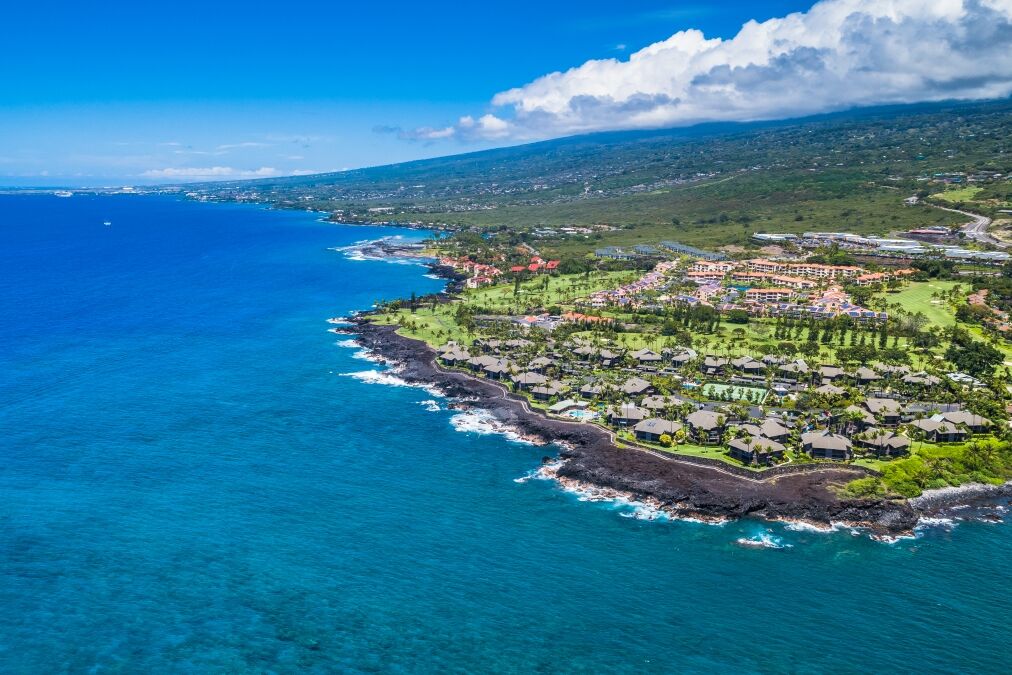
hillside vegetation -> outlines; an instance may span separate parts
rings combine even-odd
[[[961,205],[993,216],[1012,203],[1012,185],[1005,177],[974,190],[946,194],[936,175],[946,173],[1012,172],[1012,102],[1003,102],[922,105],[874,109],[774,123],[704,125],[685,129],[597,134],[441,158],[330,174],[187,187],[205,198],[268,202],[280,207],[309,208],[331,212],[336,220],[413,222],[422,224],[534,230],[569,225],[603,227],[590,236],[539,234],[552,247],[576,250],[597,246],[675,239],[694,244],[744,243],[755,230],[797,231],[827,229],[882,234],[915,226],[960,223],[965,217],[925,206],[903,206],[903,199],[915,193],[944,205]]]

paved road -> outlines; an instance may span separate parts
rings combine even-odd
[[[1001,248],[1006,248],[1010,245],[988,234],[987,229],[992,221],[988,217],[952,208],[932,205],[939,209],[963,215],[971,218],[971,221],[962,226],[961,230],[968,239],[972,239],[984,244],[989,244]]]

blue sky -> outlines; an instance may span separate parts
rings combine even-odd
[[[549,71],[569,68],[590,59],[618,55],[667,37],[680,28],[696,26],[716,35],[730,35],[755,14],[754,3],[599,2],[417,3],[291,2],[64,3],[26,2],[6,4],[0,27],[0,61],[7,64],[0,89],[0,184],[91,184],[152,182],[144,173],[169,168],[227,167],[248,172],[268,167],[281,172],[341,169],[450,153],[502,144],[493,141],[418,143],[374,130],[383,127],[409,128],[450,124],[464,111],[484,111],[494,93],[525,83]],[[760,13],[770,17],[807,6],[805,2],[766,2]]]
[[[767,119],[880,103],[1007,96],[1012,89],[1011,0],[826,0],[812,8],[812,1],[617,2],[403,3],[262,2],[56,3],[42,1],[7,4],[0,22],[0,60],[5,66],[0,93],[0,185],[106,185],[289,174],[367,166],[597,130],[672,126],[713,119]]]

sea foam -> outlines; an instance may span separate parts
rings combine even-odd
[[[532,445],[540,445],[529,438],[525,437],[515,430],[504,424],[488,411],[481,409],[472,409],[455,414],[450,418],[450,422],[454,429],[460,432],[484,435],[498,434],[514,442]]]
[[[340,376],[350,377],[369,384],[377,384],[389,386],[414,388],[423,390],[434,396],[443,397],[446,395],[432,384],[410,383],[396,375],[396,371],[371,369],[370,370],[348,373],[341,373]]]
[[[784,542],[781,538],[776,536],[769,532],[765,532],[749,537],[743,537],[736,539],[735,543],[741,546],[755,548],[765,548],[779,550],[793,547],[793,545]]]

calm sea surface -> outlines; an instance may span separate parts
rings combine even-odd
[[[519,483],[547,451],[483,432],[481,420],[455,413],[427,391],[395,385],[327,330],[326,318],[369,307],[376,300],[439,289],[421,266],[362,260],[331,248],[409,231],[321,224],[312,215],[130,196],[84,197],[0,196],[0,673],[159,672],[507,671],[512,672],[1007,672],[1010,667],[1012,526],[966,522],[927,530],[916,539],[887,546],[847,532],[822,535],[749,521],[718,526],[640,520],[633,506],[582,502],[539,479]],[[785,548],[745,548],[735,540],[762,537]]]

